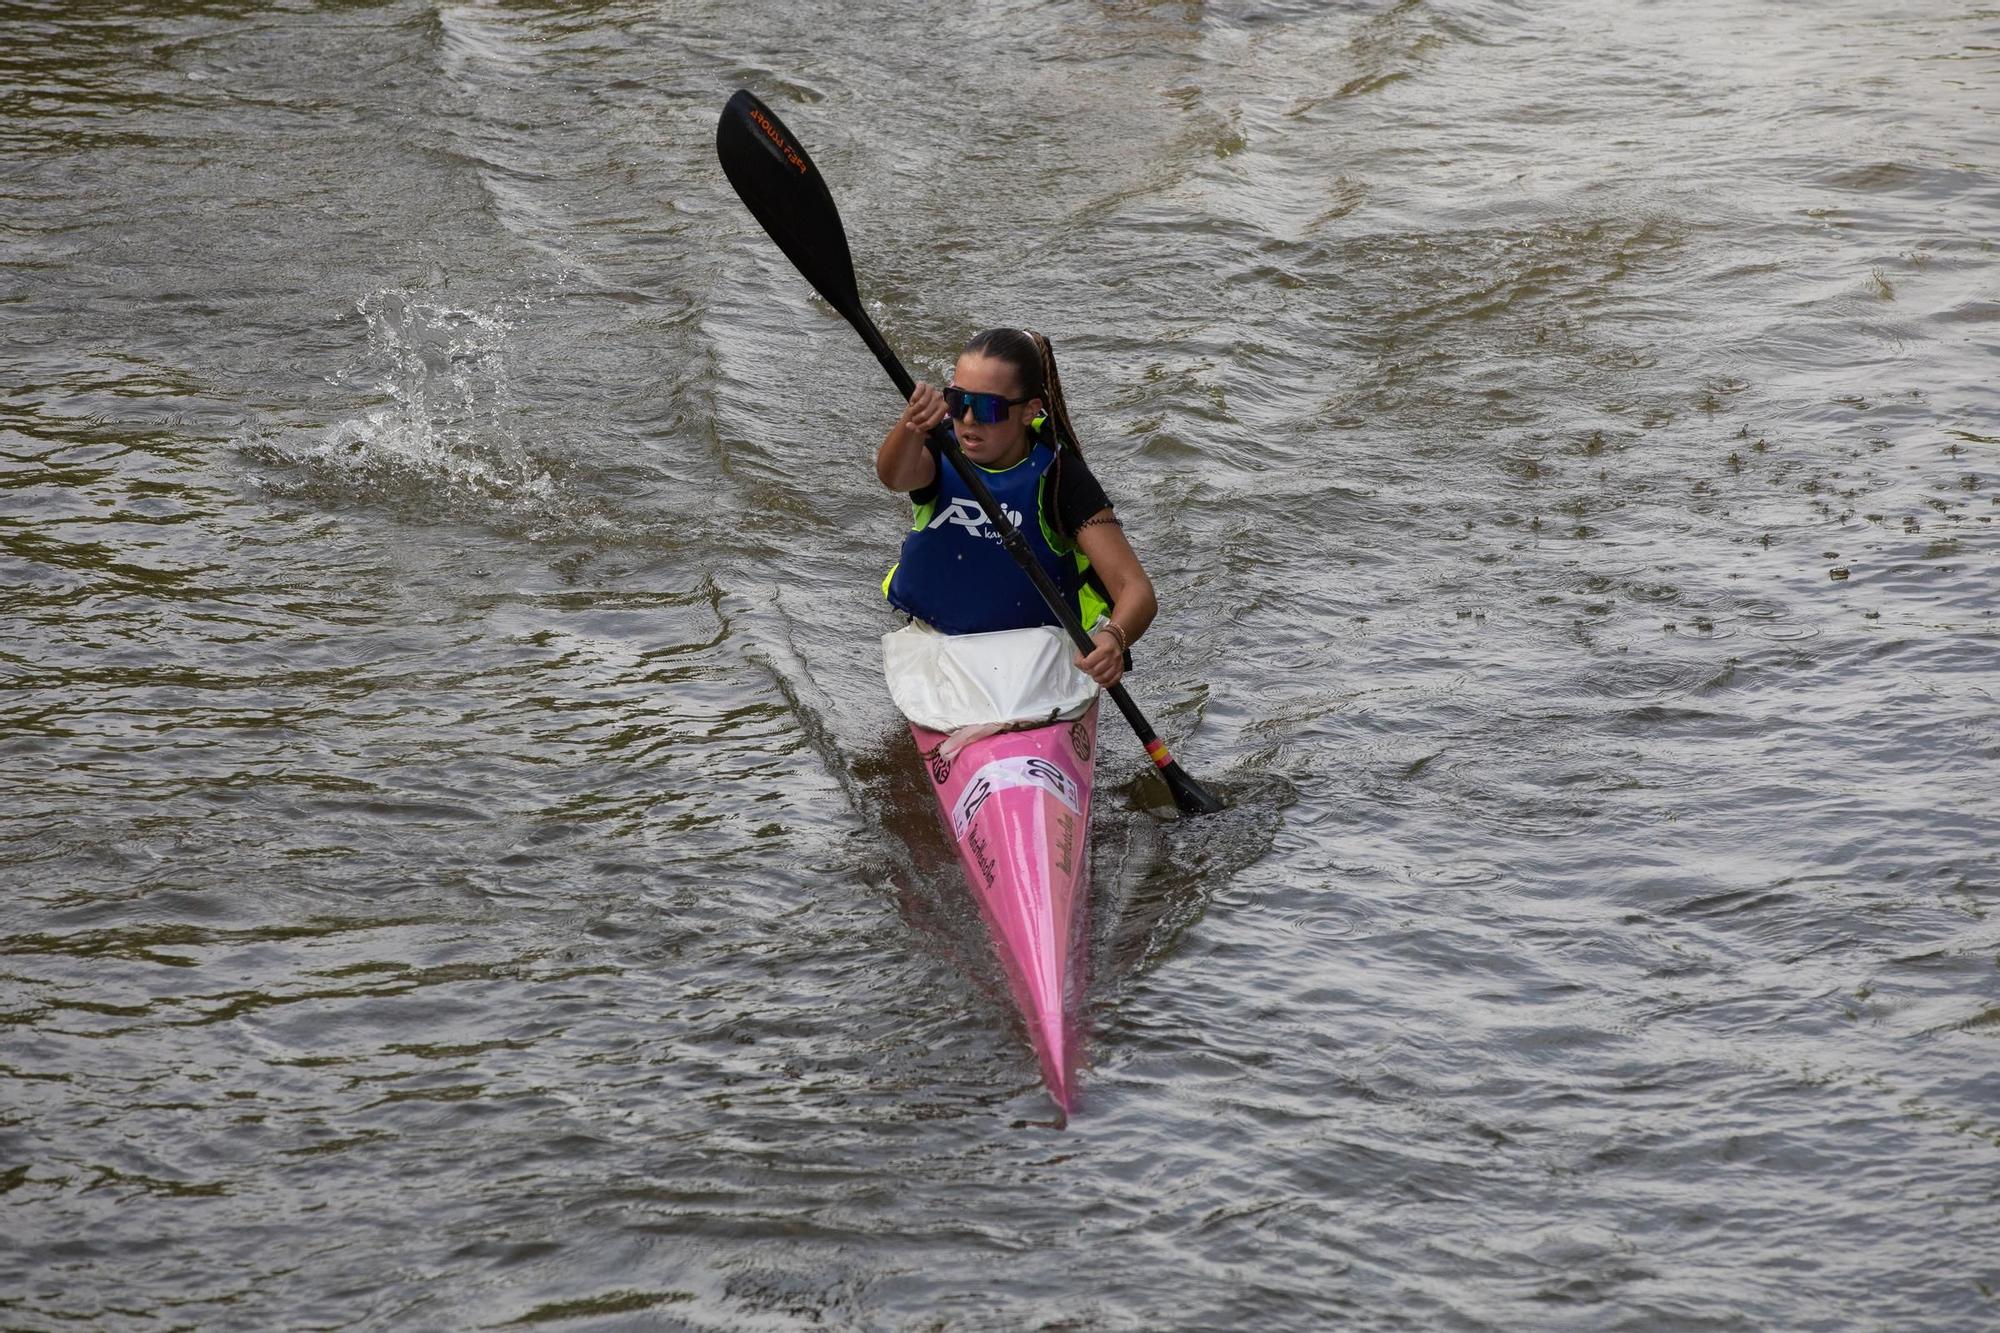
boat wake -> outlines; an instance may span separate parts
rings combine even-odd
[[[1229,804],[1221,813],[1192,818],[1175,818],[1170,800],[1154,776],[1143,772],[1124,785],[1125,809],[1108,800],[1100,808],[1096,844],[1097,908],[1092,943],[1095,1002],[1100,1006],[1112,1004],[1127,983],[1170,958],[1226,887],[1271,852],[1286,809],[1298,800],[1297,789],[1284,777],[1274,773],[1249,774],[1207,784]]]

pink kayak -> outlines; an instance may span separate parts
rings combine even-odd
[[[1081,1010],[1089,877],[1089,829],[1097,708],[1095,700],[1078,720],[1000,733],[970,743],[948,760],[939,751],[946,736],[913,724],[911,730],[928,771],[945,828],[956,844],[966,879],[989,930],[1040,1063],[1045,1084],[1065,1115],[1075,1109],[1075,1076],[1082,1054]]]

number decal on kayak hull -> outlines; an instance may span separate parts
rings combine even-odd
[[[999,790],[1024,787],[1038,788],[1056,797],[1073,813],[1081,814],[1081,795],[1076,781],[1058,765],[1038,756],[1009,756],[993,760],[979,769],[967,783],[954,806],[951,817],[955,839],[963,839],[967,828],[987,799]]]

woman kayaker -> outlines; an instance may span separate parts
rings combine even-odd
[[[877,451],[876,474],[887,488],[909,494],[916,512],[898,562],[883,585],[892,606],[950,636],[1011,630],[1058,623],[1028,578],[1007,554],[963,479],[927,438],[930,429],[950,416],[967,460],[977,467],[1045,570],[1091,632],[1095,649],[1074,655],[1074,665],[1102,687],[1118,683],[1129,651],[1158,611],[1154,589],[1098,482],[1083,459],[1063,398],[1052,347],[1046,338],[1030,329],[996,328],[979,333],[967,343],[944,390],[919,382]]]

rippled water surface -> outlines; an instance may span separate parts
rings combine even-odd
[[[1316,3],[269,5],[0,2],[0,1324],[10,1328],[1977,1329],[2000,1321],[2000,666],[2000,390],[2000,10],[1974,2]],[[836,192],[875,319],[922,374],[982,324],[1031,321],[1055,337],[1077,423],[1165,605],[1130,684],[1190,769],[1234,799],[1225,816],[1178,824],[1111,718],[1098,773],[1090,1059],[1079,1116],[1057,1125],[878,675],[879,578],[907,514],[867,461],[897,401],[864,347],[757,230],[713,162],[715,115],[736,86],[754,88],[804,137]]]

